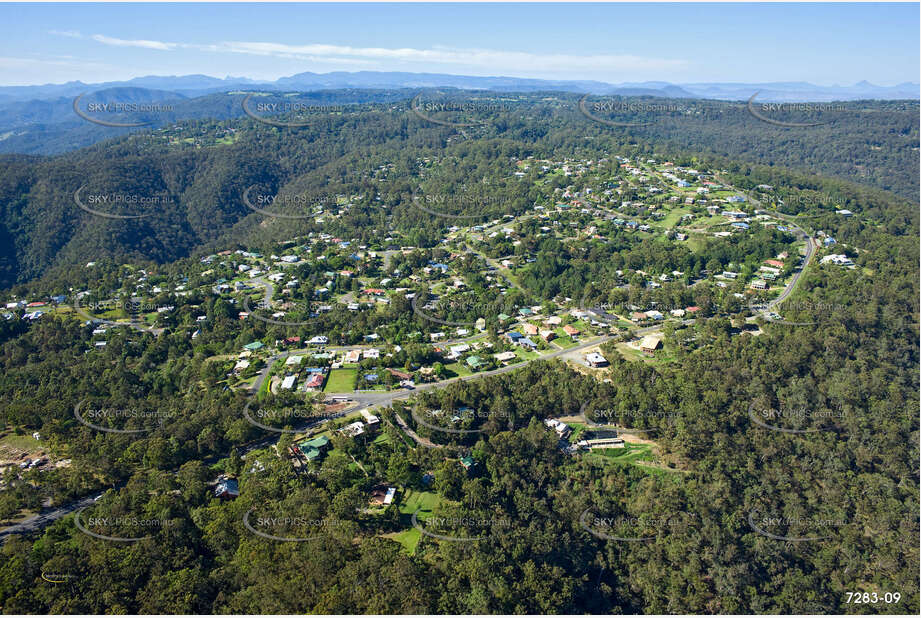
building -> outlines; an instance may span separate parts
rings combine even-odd
[[[214,497],[224,500],[234,499],[240,495],[238,483],[236,479],[221,476],[218,479],[214,493]]]
[[[751,288],[761,290],[765,290],[769,288],[767,282],[761,279],[754,279],[751,284]]]
[[[324,373],[311,373],[307,381],[303,385],[304,390],[314,391],[319,389],[322,387],[325,380],[325,376]]]
[[[343,359],[343,363],[351,364],[355,364],[359,362],[361,358],[361,350],[356,349],[352,350],[349,350],[345,355]]]
[[[607,359],[600,354],[595,352],[586,355],[585,360],[587,364],[591,367],[595,368],[604,367],[608,365]]]
[[[283,380],[280,388],[283,390],[292,390],[296,383],[297,376],[295,374],[291,374],[286,376]]]
[[[576,444],[581,448],[591,450],[607,448],[624,448],[625,444],[623,438],[613,437],[601,438],[585,440],[581,440]]]
[[[549,428],[553,429],[557,434],[559,438],[565,438],[571,434],[572,430],[567,424],[557,419],[545,419],[544,424]]]
[[[328,438],[324,434],[303,442],[292,448],[297,453],[304,457],[308,461],[315,461],[326,451],[330,442]]]
[[[393,502],[396,491],[396,487],[389,487],[385,485],[380,485],[373,488],[370,493],[369,502],[371,505],[378,506],[388,506]]]
[[[527,337],[523,337],[518,340],[518,344],[522,347],[533,351],[538,348],[537,344]]]
[[[348,437],[354,438],[364,434],[364,425],[361,421],[357,421],[343,427],[343,428],[339,430],[340,432]]]
[[[825,264],[830,263],[841,266],[845,266],[851,268],[855,267],[855,265],[850,258],[843,254],[831,254],[820,259],[820,263]]]
[[[573,338],[581,334],[581,331],[569,325],[565,325],[563,328],[564,333],[569,337]]]
[[[642,352],[646,354],[652,354],[661,347],[661,339],[658,338],[651,335],[646,335],[641,341],[639,345]]]
[[[493,353],[493,357],[499,362],[503,363],[514,360],[516,358],[516,354],[512,351],[503,352],[494,354]]]
[[[378,416],[374,415],[367,409],[360,412],[361,416],[364,418],[366,426],[370,429],[378,426],[380,422],[380,418]]]

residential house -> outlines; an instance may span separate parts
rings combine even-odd
[[[639,345],[642,352],[646,354],[651,354],[661,347],[661,339],[651,335],[646,335],[641,341]]]
[[[594,352],[586,355],[585,360],[587,364],[591,367],[595,368],[604,367],[608,365],[607,359],[597,352]]]
[[[214,497],[224,500],[228,500],[237,498],[240,495],[238,483],[236,479],[221,476],[218,479],[214,493]]]
[[[512,351],[503,352],[494,354],[492,355],[498,362],[505,363],[516,359],[516,354]]]

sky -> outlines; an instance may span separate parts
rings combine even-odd
[[[400,71],[563,79],[590,79],[613,83],[659,81],[676,83],[804,81],[823,86],[850,85],[863,80],[882,86],[919,81],[919,3],[815,4],[508,4],[0,4],[0,85],[46,84],[78,80],[89,83],[128,79],[139,76],[200,74],[272,80],[301,72],[360,71]]]

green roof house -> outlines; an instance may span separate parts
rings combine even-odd
[[[471,368],[476,369],[480,367],[484,364],[482,360],[479,356],[471,356],[465,360],[466,362]]]
[[[246,350],[255,351],[260,349],[264,347],[264,344],[260,341],[255,341],[250,343],[243,346]]]
[[[298,444],[298,449],[307,461],[314,461],[319,457],[329,444],[329,439],[324,434]]]

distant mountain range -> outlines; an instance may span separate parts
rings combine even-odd
[[[588,80],[549,80],[508,77],[485,77],[428,73],[384,72],[363,71],[359,72],[334,72],[322,74],[305,72],[271,81],[261,81],[243,77],[216,78],[204,75],[169,76],[147,76],[119,82],[85,83],[79,81],[57,84],[0,87],[0,104],[76,96],[84,92],[123,87],[168,91],[184,97],[194,97],[227,91],[256,89],[294,91],[357,88],[392,89],[413,88],[449,88],[528,92],[547,90],[557,90],[600,95],[657,96],[672,98],[700,98],[726,100],[746,100],[758,91],[758,101],[785,102],[810,102],[876,99],[884,100],[921,98],[921,86],[917,83],[906,82],[895,86],[877,86],[864,80],[851,86],[819,86],[805,82],[736,83],[699,83],[677,84],[656,81],[614,84]]]

